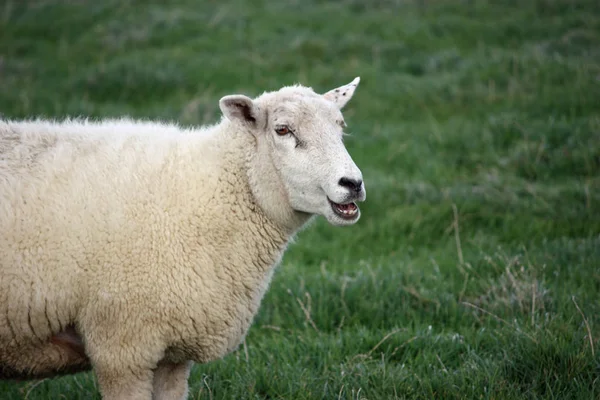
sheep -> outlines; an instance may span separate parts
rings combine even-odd
[[[239,94],[222,97],[218,103],[223,115],[218,124],[194,129],[166,123],[120,119],[93,121],[79,119],[0,121],[0,379],[30,379],[93,370],[103,399],[186,399],[191,363],[207,363],[234,351],[243,340],[287,246],[296,233],[318,214],[335,226],[353,225],[361,218],[357,202],[367,199],[361,173],[342,142],[344,122],[341,110],[354,94],[358,79],[322,95],[298,84],[252,98]]]

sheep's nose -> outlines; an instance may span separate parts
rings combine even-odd
[[[359,194],[362,189],[362,185],[363,181],[362,180],[358,180],[345,177],[344,177],[339,180],[339,185]]]

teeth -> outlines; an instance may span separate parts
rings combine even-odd
[[[335,203],[330,200],[331,205],[334,211],[339,215],[345,218],[352,218],[358,214],[359,210],[356,204],[352,202],[347,204],[343,204]]]
[[[350,210],[346,209],[340,209],[341,212],[346,215],[352,215],[356,214],[357,210],[355,209]]]
[[[352,204],[341,205],[341,204],[336,206],[337,210],[341,213],[345,215],[351,216],[355,215],[358,211],[358,209],[355,205],[351,203]]]

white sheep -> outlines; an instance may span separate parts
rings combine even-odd
[[[366,200],[361,173],[342,143],[344,120],[340,111],[352,96],[358,83],[358,77],[349,84],[320,95],[303,86],[291,86],[251,99],[242,95],[225,96],[218,103],[225,117],[215,126],[185,130],[173,125],[128,120],[51,122],[42,120],[24,122],[0,121],[0,378],[29,379],[94,369],[104,399],[186,399],[191,361],[202,363],[217,359],[234,350],[245,336],[273,274],[292,236],[315,215],[322,215],[333,225],[353,225],[361,215],[355,201]]]

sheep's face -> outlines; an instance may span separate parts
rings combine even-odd
[[[256,139],[257,147],[261,160],[272,164],[272,169],[277,174],[290,206],[297,212],[322,215],[333,225],[349,225],[359,221],[360,211],[356,202],[366,200],[366,194],[361,172],[348,153],[343,142],[343,130],[345,123],[341,110],[352,96],[359,81],[358,77],[349,84],[332,90],[323,95],[317,94],[309,88],[298,86],[284,88],[276,92],[266,93],[254,100],[240,95],[226,96],[220,101],[221,108],[228,119],[240,121],[250,128]]]

